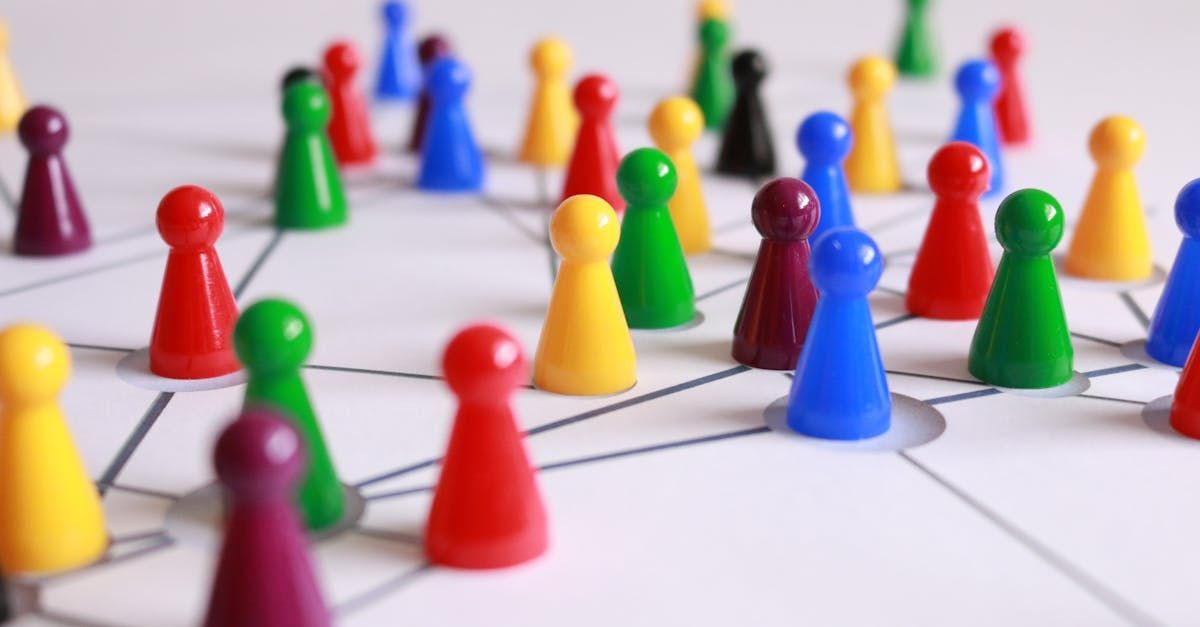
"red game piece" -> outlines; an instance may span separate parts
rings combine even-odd
[[[1175,431],[1189,438],[1200,439],[1200,360],[1194,343],[1175,390],[1170,411],[1170,424]]]
[[[911,273],[906,299],[907,309],[915,315],[927,318],[957,320],[976,319],[980,317],[992,283],[994,268],[980,216],[978,200],[989,184],[990,172],[986,157],[976,146],[965,142],[951,142],[940,148],[930,160],[927,171],[928,182],[937,198]]]
[[[1022,33],[1014,28],[1005,28],[995,32],[990,45],[993,60],[1001,75],[1001,83],[999,95],[994,102],[994,110],[1001,138],[1005,144],[1014,145],[1024,144],[1030,140],[1032,134],[1024,95],[1023,82],[1017,65],[1025,49],[1025,39]]]
[[[735,326],[732,355],[735,360],[751,367],[776,370],[795,370],[819,294],[811,281],[809,269],[810,246],[807,240],[819,222],[820,212],[817,195],[809,185],[798,179],[784,177],[770,181],[757,192],[751,209],[753,224],[763,237]]]
[[[209,191],[195,185],[185,185],[174,189],[164,196],[157,209],[157,226],[162,238],[171,247],[166,264],[149,351],[151,372],[160,376],[176,379],[197,379],[214,377],[237,371],[240,366],[233,350],[232,331],[238,314],[237,306],[214,246],[223,229],[224,211],[220,201]]]
[[[418,48],[418,54],[423,72],[427,72],[434,62],[451,54],[451,49],[448,41],[440,35],[432,34],[422,40]],[[431,105],[429,95],[423,81],[419,97],[418,109],[414,121],[408,147],[408,152],[419,153],[425,134],[429,109]]]
[[[462,330],[448,344],[442,360],[446,381],[457,397],[459,404],[425,532],[425,549],[428,559],[435,564],[472,569],[500,568],[531,560],[544,552],[548,544],[547,521],[538,486],[510,405],[510,395],[527,380],[527,361],[517,340],[500,327],[480,323]]]
[[[295,484],[304,464],[302,441],[296,431],[276,413],[262,409],[245,411],[226,428],[217,441],[214,454],[216,472],[226,491],[226,509],[224,538],[212,586],[205,627],[319,627],[332,624],[314,574],[308,551],[308,543],[292,505]]]
[[[591,194],[604,198],[619,214],[624,208],[624,202],[616,187],[616,172],[620,158],[611,119],[611,115],[619,95],[616,83],[603,75],[594,74],[583,77],[577,84],[573,96],[574,103],[581,117],[581,121],[567,171],[561,200],[579,194]]]
[[[327,130],[334,153],[340,165],[352,165],[369,163],[376,157],[377,149],[373,136],[365,99],[355,79],[361,65],[361,61],[357,49],[348,41],[337,41],[328,47],[324,56],[324,78],[330,97],[332,113]]]
[[[14,239],[14,250],[18,255],[43,256],[65,255],[90,248],[91,242],[89,226],[62,153],[69,136],[69,130],[65,117],[57,110],[40,104],[31,108],[22,116],[18,126],[19,139],[29,152],[29,156],[24,185],[19,203],[17,224]]]

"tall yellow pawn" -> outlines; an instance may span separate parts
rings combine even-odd
[[[690,98],[677,96],[664,99],[655,107],[648,121],[649,131],[655,143],[674,163],[678,181],[676,191],[669,202],[669,211],[684,252],[688,254],[702,253],[711,249],[711,227],[699,173],[691,149],[693,144],[703,132],[705,123],[700,107]]]
[[[6,573],[44,573],[78,567],[96,560],[106,549],[107,539],[99,496],[80,459],[56,398],[69,376],[70,362],[66,346],[50,330],[35,325],[17,324],[0,331],[0,567]]]
[[[549,227],[551,243],[562,259],[554,286],[534,361],[534,385],[542,390],[571,395],[600,395],[617,393],[632,387],[636,382],[636,358],[633,344],[609,263],[620,236],[620,223],[612,207],[602,198],[591,195],[575,195],[564,200],[552,215]]]
[[[20,119],[28,107],[18,83],[8,57],[8,31],[5,23],[0,20],[0,132],[13,132],[16,128]]]
[[[869,56],[861,59],[852,66],[848,76],[848,83],[854,96],[854,105],[850,118],[854,141],[844,164],[849,185],[853,191],[871,193],[888,193],[900,190],[902,185],[896,148],[884,100],[896,81],[896,69],[890,60],[876,56]]]
[[[1097,168],[1067,253],[1065,268],[1069,274],[1089,279],[1112,281],[1129,281],[1147,278],[1152,272],[1151,248],[1133,167],[1140,161],[1145,149],[1145,133],[1133,119],[1123,116],[1111,116],[1102,120],[1094,127],[1089,140],[1089,150]]]
[[[530,56],[530,63],[536,77],[536,85],[527,121],[520,158],[523,162],[540,166],[556,166],[565,164],[570,156],[579,120],[574,106],[566,76],[572,62],[571,51],[565,42],[556,38],[545,38],[535,45]]]

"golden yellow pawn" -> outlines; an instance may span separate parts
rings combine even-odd
[[[21,118],[28,107],[18,83],[8,57],[8,31],[5,23],[0,20],[0,132],[11,132],[15,130]]]
[[[1089,140],[1089,150],[1097,168],[1067,253],[1065,268],[1069,274],[1089,279],[1112,281],[1131,281],[1149,277],[1152,271],[1151,248],[1133,167],[1140,161],[1145,149],[1145,133],[1133,119],[1123,116],[1111,116],[1102,120],[1094,127]]]
[[[698,19],[702,22],[709,19],[728,20],[730,13],[730,9],[728,0],[701,0],[697,5],[697,13]]]
[[[572,63],[571,52],[565,41],[555,38],[545,38],[535,45],[530,56],[530,64],[536,76],[536,85],[527,121],[520,157],[522,162],[542,166],[555,166],[565,164],[570,156],[579,120],[572,99],[566,75]]]
[[[554,286],[534,361],[534,385],[542,390],[571,395],[600,395],[617,393],[632,387],[636,381],[636,354],[609,263],[620,236],[620,222],[612,207],[602,198],[591,195],[576,195],[564,200],[553,214],[549,225],[551,242],[562,259]]]
[[[0,565],[5,573],[45,573],[78,567],[96,560],[105,550],[108,542],[99,496],[80,459],[57,400],[70,372],[70,359],[64,343],[46,328],[29,324],[16,324],[0,332]]]
[[[705,122],[701,110],[691,98],[678,96],[664,99],[656,106],[648,120],[649,131],[655,143],[674,162],[678,182],[675,194],[669,201],[670,214],[684,252],[688,254],[702,253],[711,249],[711,228],[700,177],[691,149],[692,145],[703,132]]]
[[[872,193],[888,193],[900,190],[902,183],[895,144],[884,100],[896,81],[896,69],[890,60],[876,56],[869,56],[861,59],[852,66],[848,76],[848,82],[854,96],[854,105],[850,118],[854,141],[844,164],[849,185],[853,191]]]

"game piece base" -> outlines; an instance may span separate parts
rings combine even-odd
[[[1130,341],[1123,344],[1119,347],[1122,355],[1134,362],[1152,368],[1167,369],[1179,372],[1181,368],[1161,362],[1148,355],[1146,348],[1147,340],[1143,338]]]
[[[1144,406],[1141,413],[1143,422],[1152,430],[1165,436],[1184,442],[1200,443],[1200,442],[1179,434],[1170,424],[1170,415],[1173,402],[1173,395],[1167,395],[1155,399]]]
[[[652,333],[656,334],[663,333],[667,334],[689,330],[697,327],[704,323],[705,317],[701,311],[697,310],[692,319],[680,325],[670,327],[656,328],[635,328],[631,327],[630,331],[635,334],[648,333]]]
[[[999,386],[992,386],[1003,392],[1023,396],[1038,398],[1056,398],[1074,396],[1084,393],[1090,388],[1090,381],[1087,376],[1075,370],[1071,379],[1062,384],[1047,388],[1010,388]]]
[[[946,429],[945,417],[934,407],[917,399],[892,392],[892,421],[889,430],[876,437],[853,441],[813,438],[793,431],[787,424],[787,396],[781,397],[768,406],[762,415],[766,426],[775,432],[823,447],[856,452],[870,452],[897,451],[919,447],[938,438]]]
[[[242,370],[216,377],[201,379],[172,379],[159,376],[149,370],[149,349],[143,348],[128,354],[117,363],[116,370],[118,377],[125,382],[140,388],[161,392],[188,392],[220,389],[242,384],[246,382],[246,372]]]

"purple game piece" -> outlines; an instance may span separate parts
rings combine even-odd
[[[735,327],[732,355],[735,360],[751,367],[776,370],[793,370],[796,366],[819,295],[809,275],[810,246],[807,240],[819,221],[819,208],[816,193],[802,180],[786,177],[772,180],[759,190],[752,203],[752,222],[763,237]]]
[[[423,75],[436,60],[450,55],[451,49],[447,39],[439,34],[432,34],[421,40],[418,49],[418,55],[422,68]],[[417,113],[415,117],[408,147],[409,152],[419,153],[425,135],[430,99],[424,84],[423,76]]]
[[[19,213],[14,240],[14,251],[19,255],[42,256],[57,256],[83,251],[91,246],[90,230],[65,161],[61,153],[69,137],[69,129],[65,117],[56,109],[41,104],[29,109],[20,120],[18,130],[20,140],[29,153],[26,175],[19,206]]]
[[[301,438],[296,431],[272,410],[246,410],[227,427],[218,440],[214,452],[215,470],[226,491],[225,535],[214,579],[205,627],[314,627],[331,625],[331,620],[313,573],[306,540],[293,506],[294,486],[304,464]]]

